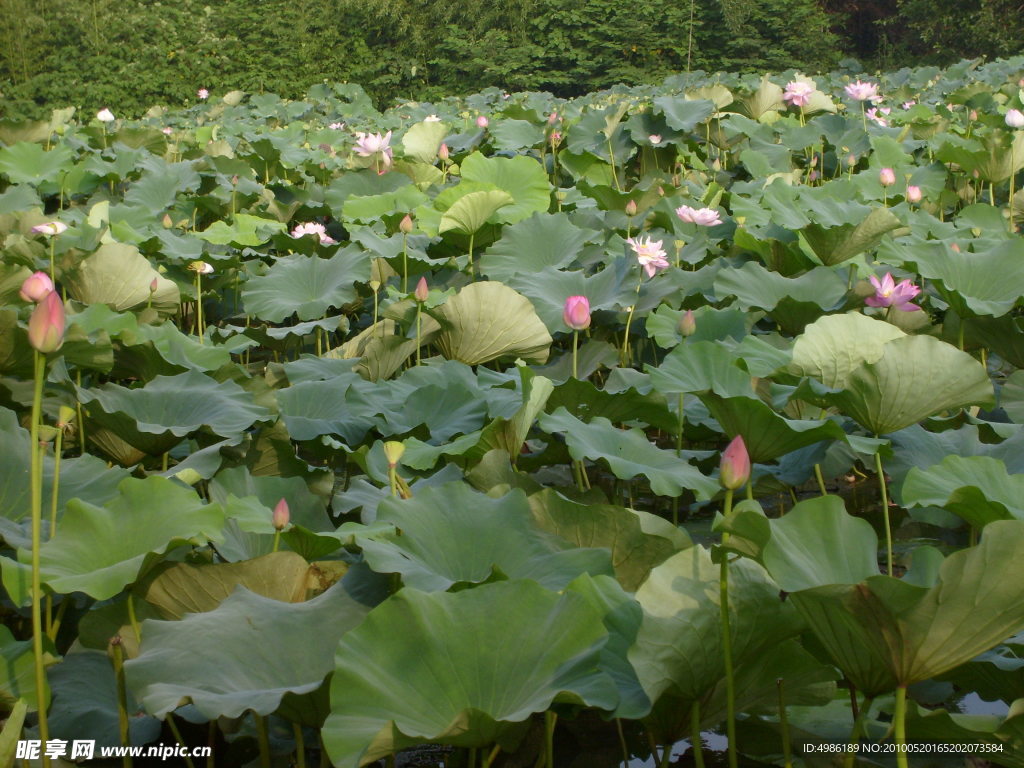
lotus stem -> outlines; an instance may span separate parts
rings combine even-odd
[[[50,237],[50,252],[49,269],[51,281],[55,283],[55,268],[54,264],[55,256],[55,237]],[[1012,205],[1011,207],[1011,232],[1012,230]],[[1012,180],[1011,182],[1011,202],[1012,200]]]
[[[491,768],[494,761],[501,752],[501,748],[499,744],[495,744],[493,748],[489,754],[484,764],[484,768]]]
[[[402,290],[403,294],[408,294],[408,271],[407,248],[408,235],[403,232],[403,269]]]
[[[850,745],[858,742],[862,734],[863,722],[871,706],[873,699],[870,697],[866,697],[862,706],[858,708],[855,688],[853,688],[851,682],[851,709],[853,716],[853,724],[849,740]],[[856,752],[848,752],[844,754],[844,768],[853,768],[856,760]]]
[[[572,375],[574,379],[578,379],[578,366],[577,362],[578,352],[578,331],[574,329],[573,333],[572,356]]]
[[[298,722],[293,722],[293,737],[295,742],[296,764],[297,768],[305,768],[306,764],[305,759],[305,745],[302,731],[302,727]]]
[[[554,733],[557,721],[557,714],[550,710],[545,711],[545,746],[546,768],[554,768]]]
[[[422,302],[417,302],[416,325],[416,364],[418,367],[421,363],[421,322]]]
[[[622,725],[622,721],[621,718],[616,718],[616,727],[619,740],[622,751],[623,759],[623,768],[628,768],[629,762],[629,750],[626,741]]]
[[[141,632],[139,624],[137,620],[134,604],[132,592],[129,590],[127,594],[127,605],[130,625],[135,635],[137,644],[141,644]]]
[[[827,492],[822,473],[820,464],[815,462],[814,467],[814,471],[818,484],[821,496],[826,496]]]
[[[476,280],[476,274],[473,254],[475,233],[471,233],[469,238],[468,261],[469,272],[472,279]]]
[[[173,714],[169,712],[167,715],[166,721],[172,734],[179,746],[184,746],[185,744],[175,720]],[[195,767],[187,751],[183,756],[188,768],[195,768]]]
[[[720,565],[720,612],[723,652],[726,682],[728,759],[729,768],[738,768],[735,722],[735,684],[732,653],[728,592],[728,554],[724,547],[728,540],[728,533],[722,533],[722,557]],[[733,489],[726,489],[724,509],[723,515],[727,518],[732,513]]]
[[[256,726],[260,757],[260,762],[261,768],[271,768],[271,758],[269,740],[269,735],[266,720],[263,716],[253,711],[253,715]]]
[[[695,768],[705,768],[702,739],[700,727],[700,710],[699,703],[695,702],[691,708],[690,736]]]
[[[45,743],[49,735],[45,701],[46,681],[43,656],[43,631],[41,611],[42,594],[40,560],[42,513],[42,459],[39,447],[42,395],[46,372],[46,356],[34,348],[34,390],[30,429],[30,471],[32,555],[31,570],[32,593],[31,598],[31,616],[33,635],[34,666],[40,739]],[[50,767],[50,758],[43,753],[43,766]]]
[[[117,698],[119,729],[119,735],[122,746],[127,747],[131,746],[129,727],[129,721],[127,709],[127,691],[123,666],[124,660],[124,651],[121,637],[118,635],[111,639],[111,656],[114,670],[117,693]],[[122,764],[128,768],[132,767],[132,758],[130,754],[125,754],[122,759]]]
[[[272,552],[276,553],[279,549],[280,535],[281,532],[279,530],[275,530]]]
[[[619,182],[616,168],[615,159],[611,136],[607,136],[607,142],[614,184],[617,191],[622,192]]]
[[[778,678],[776,682],[778,694],[778,705],[780,729],[781,729],[784,763],[785,768],[792,768],[792,758],[790,734],[785,704],[784,685],[784,678]]]
[[[629,334],[631,323],[639,296],[642,284],[642,273],[636,289],[636,301],[630,306],[626,324],[622,347],[620,353],[620,362],[623,367],[627,367],[631,361],[630,351]]]
[[[76,410],[78,431],[79,449],[80,455],[84,455],[86,450],[86,431],[83,416],[83,410],[81,401],[76,392]],[[76,387],[81,390],[82,382],[81,369],[76,369]]]
[[[893,553],[892,534],[889,511],[889,507],[887,490],[880,452],[875,452],[875,466],[879,481],[882,504],[884,522],[886,534],[887,566],[887,576],[893,576]]]
[[[201,345],[203,344],[203,323],[202,304],[201,281],[201,274],[197,269],[195,278],[196,284],[196,324],[198,340]]]
[[[905,727],[906,709],[906,699],[907,689],[905,685],[899,685],[896,690],[895,710],[893,722],[895,741],[897,750],[896,755],[897,768],[908,768],[908,761],[906,749],[906,731]]]

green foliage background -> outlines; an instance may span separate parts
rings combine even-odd
[[[853,5],[832,0],[700,0],[666,3],[661,0],[383,0],[370,4],[355,0],[162,0],[0,0],[0,108],[4,117],[42,116],[53,108],[71,104],[92,112],[107,105],[123,116],[138,116],[154,104],[178,105],[195,100],[196,89],[266,91],[297,98],[316,82],[358,82],[381,104],[397,98],[428,99],[474,92],[491,85],[510,90],[549,90],[560,96],[576,95],[622,83],[658,82],[669,74],[690,69],[742,71],[827,70],[845,55],[873,56],[888,66],[926,61],[944,63],[964,56],[1009,55],[1024,50],[1024,7],[1019,0],[879,0]]]

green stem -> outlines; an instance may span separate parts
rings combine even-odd
[[[698,703],[694,703],[691,708],[690,733],[691,746],[693,753],[695,768],[705,768],[703,752],[703,745],[700,724],[700,708]]]
[[[61,465],[62,449],[63,427],[58,423],[54,446],[54,469],[53,484],[51,492],[50,527],[49,534],[49,538],[53,538],[55,534],[57,525],[57,520],[59,485]]]
[[[417,301],[416,328],[416,365],[419,366],[421,362],[421,319],[422,303]]]
[[[302,731],[302,726],[298,723],[293,723],[293,734],[295,743],[296,759],[296,764],[297,768],[305,768],[306,764],[305,759],[305,748],[304,739]]]
[[[557,721],[557,714],[548,709],[545,713],[545,746],[546,768],[554,768],[554,733]]]
[[[617,732],[623,757],[623,766],[628,768],[629,762],[629,750],[626,741],[622,724],[621,718],[616,718],[616,724]]]
[[[127,709],[127,691],[123,666],[124,658],[124,651],[121,638],[118,636],[113,639],[111,647],[117,694],[117,698],[119,729],[119,734],[121,745],[126,747],[130,746],[129,720]],[[132,768],[132,758],[129,753],[122,757],[125,768]]]
[[[611,139],[609,135],[607,142],[610,160],[614,183],[617,191],[622,192],[621,186],[620,186],[616,169],[614,152]]]
[[[574,379],[578,379],[577,349],[578,345],[578,331],[574,329],[573,333],[572,356],[572,375]]]
[[[790,735],[785,704],[784,685],[783,677],[776,680],[778,695],[778,704],[779,720],[782,738],[784,762],[785,768],[792,768],[792,757]]]
[[[893,553],[892,534],[889,511],[889,507],[887,490],[880,452],[875,452],[875,466],[879,481],[881,495],[883,515],[886,534],[887,568],[887,575],[891,577],[893,574]]]
[[[196,273],[196,315],[198,342],[203,345],[203,320],[202,305],[201,282],[201,275],[198,270]]]
[[[494,761],[501,752],[501,748],[499,744],[495,744],[493,748],[487,758],[484,764],[484,768],[491,768]],[[298,768],[302,768],[301,766]]]
[[[476,276],[473,254],[475,233],[471,233],[469,238],[468,263],[471,278],[475,280]]]
[[[261,768],[271,768],[271,758],[267,725],[265,718],[257,713],[253,712],[254,719],[256,725],[259,748]]]
[[[907,687],[902,685],[897,687],[896,692],[895,710],[893,722],[895,741],[897,750],[896,757],[897,768],[908,768],[908,761],[906,749],[906,731],[905,727],[906,709],[906,701]]]
[[[81,401],[76,390],[76,403],[77,421],[79,445],[80,455],[84,455],[86,451],[86,433],[83,415],[83,410]],[[76,388],[81,390],[82,384],[81,368],[76,371]]]
[[[50,241],[50,259],[49,268],[51,281],[55,283],[56,282],[55,278],[54,255],[55,244],[54,237],[56,236],[51,236]],[[1011,228],[1012,226],[1012,206],[1011,208]],[[1012,198],[1012,191],[1011,193],[1011,200]]]
[[[178,745],[185,747],[185,743],[172,713],[167,713],[167,723],[171,732]],[[190,756],[187,753],[183,756],[188,768],[195,768]]]
[[[723,652],[726,682],[728,758],[729,768],[738,768],[738,763],[735,726],[735,684],[733,664],[729,608],[728,555],[724,547],[728,540],[728,534],[723,532],[722,539],[723,548],[720,569],[720,612]],[[727,518],[731,514],[733,495],[732,489],[726,489],[724,514]]]
[[[633,316],[639,296],[642,284],[642,273],[636,289],[636,298],[633,305],[630,307],[625,330],[622,348],[620,354],[620,360],[622,367],[628,367],[630,360],[630,352],[629,333]]]
[[[851,707],[855,709],[852,728],[848,743],[852,744],[856,744],[861,737],[863,728],[863,722],[872,704],[872,697],[866,697],[862,705],[858,710],[855,706],[856,702],[856,691],[851,687]],[[844,768],[854,768],[856,760],[856,753],[852,751],[844,753]]]
[[[137,644],[141,646],[141,632],[139,624],[136,617],[132,592],[129,590],[127,594],[127,605],[130,625],[135,635]]]
[[[408,235],[403,232],[403,273],[402,290],[403,294],[408,294],[408,273],[407,250],[407,243]]]
[[[272,552],[277,552],[279,548],[280,536],[281,531],[275,530]]]
[[[42,595],[40,561],[42,513],[42,465],[39,442],[42,396],[46,370],[46,357],[37,350],[33,350],[34,362],[34,389],[30,431],[30,471],[32,555],[31,572],[31,612],[36,693],[39,704],[38,711],[39,735],[44,744],[48,740],[49,734],[45,703],[46,680],[43,655],[43,631],[41,608]],[[50,767],[50,758],[43,754],[43,766]]]
[[[814,471],[818,484],[821,496],[826,496],[827,492],[822,473],[820,464],[816,463],[814,465]]]

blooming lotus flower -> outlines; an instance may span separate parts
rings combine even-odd
[[[659,145],[662,141],[662,136],[657,134],[650,134],[649,139],[652,145]]]
[[[907,110],[916,105],[916,101],[912,100],[909,100],[902,103],[902,109]]]
[[[751,472],[751,464],[749,455],[741,435],[737,435],[722,453],[721,458],[719,480],[722,487],[728,490],[737,490],[748,482]]]
[[[24,281],[19,291],[19,295],[24,301],[38,303],[47,295],[54,290],[54,285],[50,277],[45,272],[37,271]]]
[[[342,122],[331,122],[328,127],[333,130],[342,130],[345,124]]]
[[[887,115],[891,112],[891,108],[881,107],[872,107],[865,112],[866,117],[879,125],[884,127],[888,126],[888,122],[882,115]]]
[[[428,297],[429,293],[427,282],[424,276],[421,276],[414,291],[414,297],[417,302],[421,303],[425,303]]]
[[[587,329],[591,323],[591,312],[588,299],[584,296],[571,296],[566,299],[563,311],[563,321],[567,327],[573,330],[578,331]]]
[[[325,224],[313,222],[301,223],[293,229],[290,234],[294,239],[308,235],[315,235],[323,245],[332,245],[338,242],[326,234]]]
[[[846,94],[852,99],[863,102],[866,101],[875,101],[879,99],[878,86],[874,83],[869,83],[861,82],[859,79],[855,82],[847,85],[844,89]]]
[[[423,122],[439,122],[442,120],[435,114],[430,114],[424,118]]]
[[[290,519],[290,510],[286,499],[281,498],[274,508],[272,515],[272,524],[276,531],[280,531],[288,526]]]
[[[692,335],[696,332],[696,323],[693,311],[688,308],[685,313],[681,314],[678,323],[678,328],[682,337],[688,337]]]
[[[886,187],[894,185],[896,180],[894,170],[891,168],[886,167],[881,169],[879,173],[879,180],[882,185]]]
[[[1005,121],[1007,126],[1015,129],[1024,128],[1024,112],[1016,109],[1011,109],[1006,112]]]
[[[173,134],[173,129],[169,126],[165,126],[165,127],[161,129],[162,133],[165,135],[169,136]]]
[[[372,157],[379,154],[381,157],[385,166],[390,166],[393,155],[393,151],[389,144],[393,132],[389,131],[384,136],[379,133],[373,134],[361,133],[356,133],[357,140],[355,148],[355,153],[362,157]]]
[[[54,236],[62,233],[68,229],[68,226],[62,222],[58,221],[53,221],[33,226],[30,231],[36,234],[42,234],[48,236]]]
[[[552,125],[560,119],[557,112],[552,112],[549,116],[547,120],[548,125]]]
[[[677,216],[683,221],[706,227],[716,226],[722,223],[719,214],[715,209],[707,208],[695,209],[685,205],[676,209]]]
[[[812,94],[816,91],[815,85],[802,81],[795,80],[788,83],[783,94],[783,100],[797,107],[803,107],[808,105]]]
[[[49,291],[36,306],[29,320],[28,327],[28,336],[30,344],[41,353],[46,354],[56,351],[62,346],[65,329],[65,310],[59,294],[55,291]]]
[[[902,311],[918,311],[920,307],[909,302],[920,293],[921,289],[913,284],[908,278],[896,284],[890,272],[880,281],[872,274],[870,281],[876,291],[876,295],[866,298],[866,305],[874,307],[890,307]]]
[[[658,271],[669,267],[669,262],[665,259],[666,253],[662,248],[663,241],[652,241],[649,236],[646,240],[639,238],[629,238],[625,241],[633,248],[638,261],[649,277],[653,277]]]
[[[477,127],[482,128],[487,128],[489,124],[489,121],[487,117],[483,115],[481,115],[476,118],[476,123]]]
[[[201,88],[197,90],[197,95],[200,100],[206,100],[209,96],[209,92],[207,88]]]
[[[213,273],[214,269],[212,265],[202,260],[198,260],[190,262],[188,269],[199,274],[209,274]]]
[[[909,203],[918,203],[923,199],[922,191],[919,186],[909,185],[906,191],[906,198]]]
[[[112,122],[116,119],[114,115],[108,108],[104,108],[97,113],[96,118],[100,121],[105,123]]]
[[[553,131],[550,135],[549,140],[552,146],[556,146],[561,143],[563,137],[561,131]]]

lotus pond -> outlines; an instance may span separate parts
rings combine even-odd
[[[0,123],[0,519],[3,601],[0,762],[10,765],[24,739],[212,746],[212,756],[180,765],[612,766],[617,765],[1024,765],[1024,247],[1018,229],[1024,217],[1024,58],[891,73],[878,78],[679,74],[657,87],[620,88],[571,101],[498,91],[378,112],[357,85],[316,86],[302,102],[236,92],[132,121],[59,109],[47,123]]]

